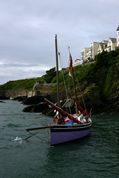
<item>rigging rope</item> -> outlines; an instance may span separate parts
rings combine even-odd
[[[62,73],[64,86],[66,95],[66,99],[69,100],[68,88],[69,88],[68,84],[66,83],[65,74],[64,76],[64,72],[65,71],[61,70]],[[73,79],[72,78],[73,87],[73,91],[76,91],[77,93],[77,87],[76,87],[78,83],[79,85],[79,81],[77,77],[76,78],[76,74],[74,70],[73,69],[75,81],[76,82],[75,84]],[[83,95],[81,97],[83,105],[85,110],[87,110],[85,102]],[[62,69],[61,62],[61,57],[60,53],[58,53],[59,59],[59,65],[60,69]],[[76,111],[78,114],[78,107],[76,103]],[[78,84],[78,88],[81,94],[81,90]],[[71,109],[69,105],[68,107],[71,114]]]
[[[78,96],[77,96],[77,87],[76,86],[78,85],[76,83],[79,83],[79,81],[78,82],[77,81],[78,80],[76,76],[76,75],[73,67],[73,60],[72,60],[72,56],[70,52],[70,47],[68,47],[68,50],[69,50],[70,69],[72,73],[72,81],[73,81],[73,87],[75,92],[75,99],[76,99],[76,109],[77,111],[80,110],[80,109],[83,110],[83,108],[82,107],[80,107],[80,105],[77,102],[78,102]],[[84,99],[82,95],[82,102],[83,102],[84,108],[86,110],[86,105],[85,105]],[[80,88],[79,89],[80,89]],[[81,91],[81,90],[80,90]]]
[[[61,70],[62,73],[64,86],[66,95],[66,100],[70,99],[69,98],[68,96],[68,92],[67,87],[68,89],[66,82],[64,74],[64,72],[65,71]],[[61,57],[60,53],[58,53],[59,57],[59,65],[62,70],[61,61]],[[68,107],[71,114],[71,109],[69,105]]]

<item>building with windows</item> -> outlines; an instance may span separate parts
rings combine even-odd
[[[97,54],[102,53],[104,51],[106,51],[107,47],[108,40],[102,40],[104,41],[100,42],[97,50]]]
[[[82,59],[84,63],[93,61],[95,57],[98,53],[99,42],[93,42],[91,43],[89,48],[84,48],[82,51]]]
[[[118,46],[119,48],[119,25],[116,31],[116,38],[109,38],[108,40],[104,40],[101,42],[92,42],[90,45],[90,47],[84,48],[81,53],[83,63],[89,62],[94,60],[96,55],[103,52],[104,51],[108,51],[106,52],[114,51]]]
[[[90,46],[89,48],[84,48],[81,53],[83,63],[85,63],[89,62],[91,56],[90,52],[91,52]]]
[[[109,38],[107,45],[106,51],[110,52],[111,51],[115,50],[117,45],[116,38]]]
[[[91,44],[91,57],[93,61],[95,57],[98,53],[98,50],[100,42],[94,42],[92,43]]]

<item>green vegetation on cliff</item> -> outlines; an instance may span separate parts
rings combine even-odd
[[[79,97],[83,95],[85,98],[86,102],[92,103],[94,104],[106,102],[111,102],[111,103],[115,102],[118,106],[119,90],[119,49],[115,50],[117,51],[105,52],[100,53],[102,54],[97,55],[94,62],[80,65],[74,68],[77,87],[77,89]],[[14,90],[21,89],[32,90],[33,86],[36,81],[44,81],[51,84],[52,83],[56,83],[56,75],[55,68],[51,68],[53,69],[48,70],[44,76],[36,78],[23,80],[11,81],[10,81],[5,84],[0,86],[0,90]],[[63,69],[63,70],[59,72],[60,89],[60,93],[61,92],[65,91],[64,80],[65,78],[65,85],[67,86],[68,90],[68,94],[73,95],[73,83],[71,77],[68,76],[68,69]],[[53,85],[52,89],[55,93],[56,89],[56,85]]]
[[[39,78],[25,79],[12,81],[8,81],[8,82],[2,85],[0,85],[0,90],[18,90],[20,89],[23,90],[21,89],[26,90],[31,90],[35,82],[40,80],[43,78],[37,77]]]

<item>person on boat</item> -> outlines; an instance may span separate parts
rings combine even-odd
[[[82,112],[83,116],[89,116],[89,112],[88,114],[87,110],[85,110]]]
[[[53,124],[64,124],[64,120],[63,117],[58,111],[54,110],[55,114],[55,116],[53,118]]]
[[[79,123],[86,123],[87,121],[88,115],[89,115],[87,111],[82,112],[78,111],[80,112],[76,114],[73,114],[73,117],[79,121]]]
[[[79,113],[77,114],[73,114],[73,118],[77,119],[79,122],[80,123],[84,123],[82,122],[83,120],[83,114]]]
[[[71,119],[70,120],[68,116],[64,116],[64,125],[71,126],[73,125],[73,121]]]
[[[54,114],[53,120],[53,124],[58,124],[59,114],[59,112],[55,110],[54,109],[55,116]]]
[[[88,122],[89,114],[86,109],[82,112],[82,113],[86,121],[87,122]]]
[[[64,119],[62,115],[60,114],[59,113],[58,124],[64,124]]]

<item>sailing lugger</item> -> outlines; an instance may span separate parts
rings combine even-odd
[[[62,109],[63,108],[59,107],[59,79],[58,62],[58,58],[57,39],[57,35],[55,35],[55,43],[56,59],[57,77],[57,102],[58,106],[57,106],[53,103],[50,101],[46,99],[45,100],[52,108],[58,112],[56,116],[61,119],[62,118],[61,123],[59,122],[55,123],[53,127],[50,128],[50,141],[51,145],[54,145],[71,141],[82,138],[89,135],[90,134],[90,130],[92,123],[92,122],[87,111],[81,107],[77,96],[76,85],[75,79],[74,72],[72,64],[72,58],[69,47],[69,55],[70,63],[69,68],[70,76],[72,77],[73,85],[74,85],[75,97],[76,108],[78,112],[77,111],[75,115],[70,114]],[[59,117],[60,115],[61,117]]]
[[[90,130],[92,123],[92,122],[89,115],[87,111],[81,107],[77,96],[75,79],[74,76],[72,65],[72,60],[71,53],[69,53],[70,59],[70,72],[71,72],[73,77],[72,78],[74,82],[75,97],[75,101],[78,113],[77,111],[76,114],[70,114],[62,109],[62,108],[56,105],[47,99],[46,98],[44,99],[47,103],[47,104],[51,106],[53,110],[56,110],[56,114],[55,116],[57,120],[55,123],[45,127],[30,128],[26,130],[29,131],[45,128],[49,128],[50,130],[50,143],[51,145],[55,145],[67,142],[76,140],[87,136],[90,135]],[[59,81],[58,62],[58,58],[57,39],[57,34],[55,37],[56,61],[57,75],[57,102],[59,105]],[[62,121],[61,119],[62,117]]]
[[[50,101],[46,99],[44,100],[51,106],[53,110],[55,109],[57,111],[62,115],[64,120],[63,121],[62,123],[58,123],[58,122],[52,125],[52,127],[50,127],[50,143],[51,145],[55,145],[65,143],[67,142],[76,140],[87,136],[90,135],[90,129],[92,125],[92,122],[90,118],[86,115],[85,119],[78,118],[83,114],[79,115],[76,114],[72,115],[68,113],[61,108]],[[66,123],[65,121],[66,118]],[[87,116],[87,120],[86,118]]]

